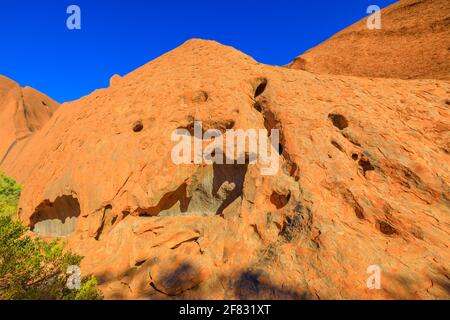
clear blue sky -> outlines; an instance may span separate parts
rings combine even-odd
[[[306,50],[320,43],[347,26],[366,16],[366,8],[372,4],[384,7],[395,2],[394,0],[347,0],[343,1],[325,0],[164,0],[36,0],[6,1],[0,1],[0,73],[18,82],[23,86],[31,86],[47,94],[59,102],[74,100],[99,88],[108,86],[112,74],[126,74],[192,38],[212,39],[234,47],[250,55],[260,62],[277,65],[284,65]],[[67,6],[75,4],[81,8],[82,30],[72,31],[66,28]]]

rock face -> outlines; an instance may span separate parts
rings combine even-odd
[[[29,87],[22,88],[15,82],[3,76],[0,76],[0,134],[1,138],[0,143],[0,168],[7,167],[6,163],[11,163],[17,150],[21,150],[32,135],[42,127],[50,118],[58,106],[58,103],[45,95]]]
[[[366,18],[342,31],[320,45],[306,52],[290,64],[290,68],[305,70],[316,73],[320,73],[358,76],[409,79],[450,79],[450,2],[446,0],[402,0],[381,11],[381,18],[382,28],[378,30],[368,30]]]
[[[170,299],[174,298],[249,299],[338,299],[449,298],[450,224],[450,140],[449,81],[369,79],[342,76],[316,75],[308,72],[264,65],[236,50],[210,41],[193,40],[123,77],[112,81],[110,88],[99,90],[77,101],[62,105],[44,127],[32,136],[15,163],[7,168],[8,173],[26,184],[19,205],[20,219],[39,234],[66,236],[70,248],[85,257],[82,264],[83,273],[97,275],[106,298]],[[171,134],[177,129],[192,130],[195,121],[202,121],[205,129],[280,129],[280,170],[274,175],[261,175],[262,164],[175,164],[171,156],[175,143]],[[369,290],[367,269],[375,264],[381,267],[381,290]]]

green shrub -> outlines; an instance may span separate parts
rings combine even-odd
[[[32,238],[24,233],[28,230],[18,222],[13,220],[9,217],[3,216],[0,220],[0,299],[30,300],[38,300],[75,299],[79,300],[92,299],[101,299],[95,278],[83,279],[79,290],[69,290],[66,285],[70,275],[67,272],[68,266],[79,265],[82,258],[64,250],[63,243],[56,241],[47,242],[37,238]]]
[[[0,216],[13,216],[16,214],[18,202],[20,196],[21,190],[21,186],[12,179],[8,177],[1,173],[0,174]]]
[[[98,290],[97,285],[98,287],[98,283],[95,277],[90,277],[86,279],[85,279],[82,284],[79,290],[74,290],[64,297],[64,299],[69,300],[98,300],[102,299],[102,297]]]
[[[97,288],[97,280],[93,277],[82,279],[79,289],[71,290],[67,288],[67,283],[70,276],[67,272],[69,266],[78,266],[82,258],[69,252],[64,251],[64,244],[60,241],[53,241],[49,242],[26,234],[28,229],[12,218],[16,212],[21,187],[12,179],[0,174],[0,299],[29,300],[63,300],[95,300],[103,298]]]

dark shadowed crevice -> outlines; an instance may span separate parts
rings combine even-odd
[[[269,139],[272,135],[272,130],[278,130],[279,134],[279,144],[274,145],[275,141],[272,141],[274,149],[278,151],[279,155],[284,159],[284,163],[282,168],[284,172],[288,175],[292,177],[297,181],[299,180],[298,169],[297,165],[289,153],[286,149],[286,140],[281,122],[277,115],[268,107],[268,101],[263,99],[258,101],[253,105],[255,109],[262,114],[265,129],[267,130],[268,135]]]
[[[245,177],[247,172],[247,164],[214,164],[200,168],[191,178],[189,184],[183,183],[177,190],[164,194],[159,202],[155,207],[147,208],[138,208],[134,213],[139,216],[167,216],[190,215],[212,215],[223,214],[224,210],[233,205],[239,206],[238,200],[242,200]]]
[[[342,115],[332,113],[334,114],[329,114],[328,117],[332,122],[334,126],[340,130],[343,130],[349,126],[349,123],[347,119]]]
[[[118,215],[114,213],[112,205],[109,204],[104,207],[103,212],[103,216],[102,223],[95,237],[96,240],[100,240],[103,235],[109,233],[109,232],[113,227],[118,217]]]
[[[256,98],[262,94],[263,94],[267,86],[268,82],[268,80],[264,78],[260,78],[262,79],[257,79],[259,80],[259,84],[257,86],[255,90],[254,97],[255,98]]]
[[[63,196],[58,198],[53,202],[45,201],[38,206],[30,219],[31,225],[31,230],[40,235],[52,237],[59,237],[68,236],[75,231],[77,220],[80,214],[80,205],[78,199],[72,196]]]
[[[344,152],[344,150],[342,146],[337,142],[333,140],[332,139],[331,143],[335,148],[342,152]]]
[[[243,197],[243,192],[245,177],[247,172],[248,166],[247,164],[234,164],[228,165],[226,164],[222,165],[214,164],[213,167],[214,174],[213,183],[213,195],[223,201],[217,210],[216,214],[223,214],[223,211],[229,206],[236,200]]]
[[[391,224],[385,221],[383,221],[377,220],[376,225],[376,226],[379,231],[385,235],[391,236],[397,234],[398,232]]]
[[[356,216],[357,216],[358,219],[364,220],[365,218],[364,212],[362,208],[358,205],[356,204],[354,207],[354,211]]]
[[[136,134],[137,133],[142,131],[144,127],[142,121],[138,121],[133,124],[133,130]]]
[[[186,213],[191,200],[187,194],[187,183],[183,183],[177,190],[167,193],[161,198],[159,202],[156,206],[144,209],[140,208],[136,210],[136,214],[140,216],[155,216],[159,215],[162,211],[174,210],[180,213]],[[178,204],[178,207],[175,206]]]
[[[258,101],[254,104],[254,108],[257,112],[261,113],[263,112],[263,108],[262,104]]]
[[[291,196],[291,194],[289,193],[285,195],[281,194],[278,193],[274,191],[271,196],[270,199],[271,203],[276,206],[277,209],[280,209],[284,207],[289,203]]]
[[[365,176],[367,171],[374,171],[375,169],[375,168],[368,159],[360,159],[358,163],[361,168],[363,172],[364,177]]]

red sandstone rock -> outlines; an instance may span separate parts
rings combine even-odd
[[[0,134],[1,138],[0,143],[0,166],[9,160],[13,158],[13,154],[18,150],[21,150],[32,134],[40,129],[48,120],[52,115],[58,106],[58,103],[45,95],[29,87],[22,88],[15,82],[3,76],[0,76]]]
[[[378,30],[368,30],[367,25],[367,18],[338,33],[328,40],[316,47],[307,51],[290,64],[290,68],[305,70],[316,73],[321,73],[370,77],[396,78],[407,79],[450,79],[450,2],[446,0],[402,0],[382,10],[381,15],[382,28]]]
[[[450,115],[448,97],[450,85],[449,81],[374,79],[313,74],[308,72],[264,65],[236,50],[211,41],[191,40],[182,46],[123,77],[112,79],[110,88],[99,90],[77,101],[62,105],[44,127],[33,136],[14,163],[6,163],[0,168],[26,184],[20,202],[20,219],[42,234],[73,231],[67,238],[69,248],[85,257],[82,263],[83,273],[97,275],[107,299],[172,299],[176,298],[245,299],[420,299],[449,298],[450,192]],[[280,129],[282,149],[279,172],[273,176],[262,176],[260,165],[175,165],[171,158],[172,132],[178,128],[192,128],[194,120],[202,120],[206,129]],[[367,285],[367,268],[378,264],[382,270],[382,290],[368,290]]]

